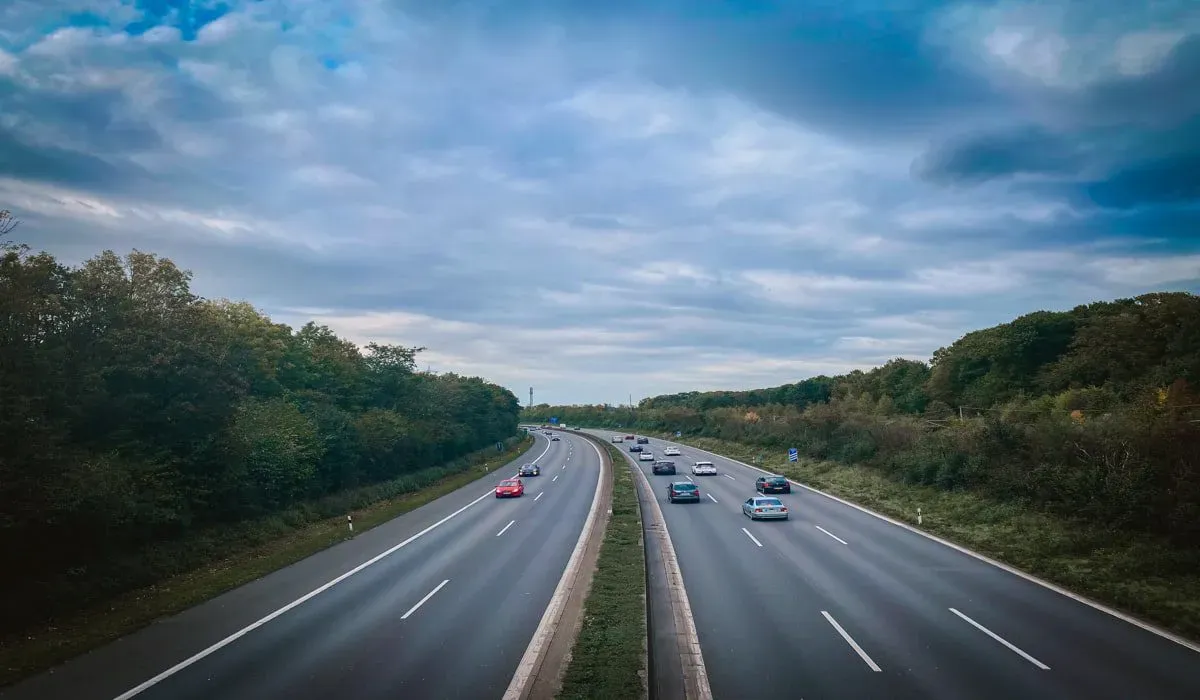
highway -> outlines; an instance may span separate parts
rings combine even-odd
[[[661,457],[667,442],[652,439],[649,447],[658,458],[676,462],[676,477],[651,475],[651,462],[639,463],[655,491],[678,556],[714,698],[729,700],[746,697],[980,699],[1180,700],[1200,698],[1200,653],[1021,577],[838,501],[797,487],[780,498],[789,506],[791,520],[752,522],[741,513],[741,503],[755,494],[756,469],[679,444],[683,456]],[[701,504],[667,504],[664,492],[668,481],[690,479],[701,487]],[[721,472],[716,476],[689,476],[692,462],[711,460]],[[613,432],[588,431],[609,440]]]
[[[535,631],[579,537],[598,484],[600,465],[597,451],[583,438],[564,434],[558,443],[539,435],[534,449],[505,469],[332,548],[0,692],[4,700],[46,699],[247,700],[255,699],[501,698]],[[526,496],[518,499],[494,499],[492,488],[521,464],[537,456],[543,475],[525,478]],[[246,628],[279,610],[284,611],[258,627]],[[198,655],[222,642],[228,642],[199,659]],[[353,570],[333,586],[322,587]]]

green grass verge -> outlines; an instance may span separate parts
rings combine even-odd
[[[1093,522],[1045,513],[1019,503],[994,500],[969,491],[947,491],[902,483],[870,468],[833,462],[805,460],[790,464],[782,451],[705,438],[663,437],[762,467],[915,526],[918,506],[922,512],[922,529],[1117,608],[1122,609],[1192,639],[1200,639],[1200,548],[1184,549],[1170,546],[1165,539],[1106,528]]]
[[[221,555],[188,572],[166,578],[157,584],[128,592],[21,636],[8,636],[0,642],[0,688],[144,627],[160,618],[172,615],[307,557],[350,538],[345,515],[351,514],[357,534],[404,514],[483,477],[517,458],[532,446],[534,438],[526,436],[509,449],[499,453],[494,449],[480,451],[447,467],[439,467],[378,484],[298,508],[329,512],[329,500],[349,506],[336,516],[305,523],[298,514],[290,518],[274,517],[235,529],[242,539],[230,541],[230,532],[218,537],[198,534],[197,539],[206,538],[202,546],[213,550],[214,539],[221,542]],[[303,523],[289,528],[287,520]]]
[[[611,698],[624,700],[645,697],[646,653],[646,581],[641,518],[633,476],[623,456],[609,446],[613,469],[612,513],[606,529],[589,595],[586,600],[582,627],[573,649],[559,698],[571,700],[578,699]]]

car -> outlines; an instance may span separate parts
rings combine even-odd
[[[560,437],[558,435],[554,435],[551,439],[551,441],[560,441]]]
[[[652,473],[656,475],[674,475],[677,473],[675,463],[671,461],[655,461],[652,467]]]
[[[644,447],[634,444],[636,445],[631,445],[627,450],[631,453],[638,453],[643,452]]]
[[[672,482],[667,487],[667,497],[669,502],[672,503],[683,501],[689,501],[700,502],[700,492],[698,487],[690,482],[684,481],[682,482]]]
[[[635,436],[631,434],[625,436],[625,439],[630,441],[635,440]]]
[[[771,496],[755,496],[747,499],[742,505],[742,513],[753,520],[764,519],[789,519],[788,509],[779,498]]]
[[[619,435],[616,435],[612,437],[612,443],[621,443],[624,441],[623,437]]]
[[[654,455],[650,452],[646,452],[642,451],[644,452],[640,452],[638,459],[640,461],[654,461],[655,459]]]
[[[639,444],[646,444],[650,443],[648,438],[643,436],[640,436],[636,438],[636,443]]]
[[[534,476],[540,476],[540,466],[534,463],[529,463],[523,465],[520,469],[518,475],[519,477]]]
[[[664,448],[663,453],[664,456],[681,456],[680,448],[672,446]]]
[[[495,490],[495,498],[521,497],[524,493],[524,486],[522,481],[518,478],[510,478],[501,481]]]
[[[691,470],[694,475],[717,475],[718,473],[716,466],[711,461],[698,461],[693,464]]]
[[[771,475],[769,476],[761,476],[756,479],[755,485],[756,491],[764,494],[771,493],[778,493],[791,494],[791,484],[785,477],[778,475]]]

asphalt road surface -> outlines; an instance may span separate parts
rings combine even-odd
[[[335,547],[0,692],[3,700],[123,698],[140,685],[389,550],[394,551],[191,664],[181,668],[136,694],[138,700],[376,699],[500,698],[506,689],[576,545],[599,481],[600,465],[596,451],[585,439],[564,434],[557,443],[540,436],[533,451],[507,468]],[[542,476],[525,478],[527,495],[518,499],[495,499],[491,492],[496,483],[542,451]]]
[[[661,457],[666,442],[651,439],[649,447],[658,458],[676,462],[678,476],[652,476],[650,462],[640,463],[661,503],[687,588],[714,697],[718,700],[758,697],[818,699],[837,698],[1164,700],[1200,699],[1200,653],[939,543],[821,495],[793,487],[793,494],[779,496],[791,513],[790,521],[751,521],[740,511],[761,472],[683,445],[678,457]],[[666,484],[690,478],[702,490],[701,504],[666,503]],[[689,476],[692,462],[710,460],[719,468],[718,476]],[[594,431],[608,440],[612,432]]]

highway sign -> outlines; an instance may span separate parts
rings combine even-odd
[[[788,458],[789,462],[798,462],[798,448],[790,448],[788,454]]]

